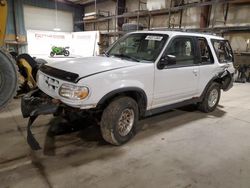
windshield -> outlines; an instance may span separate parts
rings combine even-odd
[[[143,60],[146,61],[152,61],[152,62],[156,60],[165,44],[168,37],[169,36],[161,34],[145,33],[133,33],[135,34],[130,34],[118,40],[114,45],[108,52],[107,55],[109,56],[113,56],[121,58],[125,58],[129,59],[133,61],[138,61],[138,62]]]

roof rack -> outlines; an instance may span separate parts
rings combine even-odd
[[[196,28],[192,28],[194,29],[190,28],[191,29],[184,28],[172,28],[164,27],[160,27],[158,28],[152,28],[149,30],[156,31],[161,31],[159,30],[163,31],[161,30],[168,31],[177,31],[182,32],[197,33],[204,33],[204,34],[216,36],[216,33],[212,33],[205,30],[200,29]]]
[[[149,30],[156,31],[161,31],[159,30],[163,31],[161,30],[168,31],[174,31],[187,32],[187,30],[183,28],[176,28],[162,27],[158,27],[156,28],[152,28]]]

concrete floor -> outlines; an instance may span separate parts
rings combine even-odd
[[[101,138],[98,126],[83,126],[80,130],[65,134],[54,136],[53,131],[60,120],[48,116],[40,117],[33,130],[43,148],[43,151],[32,152],[27,145],[25,140],[27,119],[21,117],[19,105],[20,101],[16,99],[5,111],[0,113],[0,187],[34,187],[38,188],[55,187],[61,188],[75,187],[94,188],[98,187],[113,188],[150,188],[154,187],[175,188],[204,188],[208,187],[243,188],[250,188],[250,84],[236,84],[232,90],[222,94],[220,105],[215,112],[208,114],[201,113],[190,108],[183,108],[158,115],[144,120],[140,122],[141,130],[132,141],[121,147],[116,147],[106,144]]]

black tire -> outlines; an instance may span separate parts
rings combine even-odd
[[[18,84],[17,67],[14,60],[8,53],[8,52],[2,49],[0,49],[0,110],[4,108],[13,98],[16,94],[17,88],[18,88]]]
[[[215,110],[219,102],[221,93],[220,84],[219,84],[215,82],[213,82],[209,87],[206,92],[202,102],[198,104],[198,109],[201,111],[206,113],[211,112]],[[209,98],[211,94],[214,90],[216,90],[218,94],[218,96],[216,100],[213,104],[214,105],[209,105]]]
[[[69,56],[70,54],[71,53],[67,50],[64,51],[64,56]]]
[[[129,97],[119,97],[115,99],[105,108],[105,109],[102,115],[101,122],[101,132],[103,137],[105,141],[114,145],[121,145],[133,138],[133,137],[136,133],[136,125],[138,121],[139,112],[138,111],[138,106],[135,100]],[[129,132],[125,135],[121,135],[119,129],[119,125],[118,123],[124,111],[128,111],[127,110],[133,111],[134,115],[134,120],[132,126],[132,127]]]
[[[50,57],[54,57],[55,53],[54,52],[50,52]]]

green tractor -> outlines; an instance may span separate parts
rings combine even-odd
[[[53,55],[60,55],[69,56],[70,54],[69,49],[68,51],[69,47],[58,47],[54,46],[50,49],[53,51],[50,52],[50,56],[53,57],[55,56]]]

